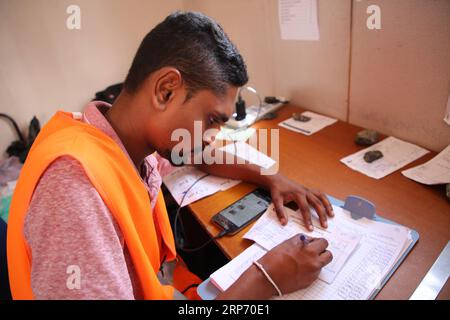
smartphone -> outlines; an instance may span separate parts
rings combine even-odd
[[[212,217],[212,221],[221,228],[227,231],[228,236],[235,234],[266,211],[271,201],[270,193],[262,189],[257,189],[253,191],[221,211]]]

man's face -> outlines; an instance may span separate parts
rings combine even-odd
[[[171,141],[172,134],[178,129],[186,129],[190,134],[188,141],[183,141],[190,150],[191,156],[195,153],[201,151],[203,147],[212,142],[213,137],[203,137],[206,130],[214,128],[219,129],[221,124],[227,121],[232,115],[235,109],[234,104],[238,88],[229,86],[224,96],[220,97],[216,96],[212,91],[206,90],[197,91],[186,103],[185,98],[187,93],[183,85],[174,92],[174,97],[167,105],[164,111],[157,113],[155,117],[152,117],[152,123],[147,134],[148,139],[159,154],[170,161],[172,149],[181,142],[179,141]],[[200,133],[201,138],[197,137]]]

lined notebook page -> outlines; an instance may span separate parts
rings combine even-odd
[[[342,267],[331,282],[327,282],[323,276],[315,281],[312,285],[305,289],[276,298],[277,299],[295,300],[306,299],[315,300],[338,299],[368,299],[376,289],[381,286],[381,282],[405,251],[412,241],[409,229],[402,226],[392,225],[367,219],[352,220],[348,212],[339,207],[334,207],[335,217],[329,221],[330,229],[326,231],[316,228],[313,236],[325,235],[331,233],[342,232],[346,234],[352,234],[359,238],[358,244],[351,255],[344,261]],[[263,256],[267,252],[262,245],[254,244],[226,265],[211,275],[212,282],[223,291],[233,284],[253,262]],[[285,233],[295,232],[286,228],[281,236],[279,232],[277,237],[281,237],[276,241],[284,241]],[[272,222],[263,219],[258,221],[261,225],[256,227],[261,229]],[[266,242],[265,246],[273,247],[271,242]],[[342,250],[345,250],[345,244],[342,243]],[[339,242],[332,245],[339,246]],[[333,263],[338,263],[339,258]]]
[[[317,280],[308,288],[278,298],[276,299],[295,300],[324,300],[329,299],[344,300],[348,299],[361,300],[369,299],[373,292],[377,289],[381,287],[381,282],[398,260],[412,240],[408,229],[404,227],[386,224],[365,219],[361,219],[356,222],[345,219],[341,219],[340,224],[345,228],[361,235],[361,241],[359,246],[349,259],[332,284],[328,284],[321,280]]]
[[[243,237],[254,241],[267,250],[270,250],[277,245],[290,238],[301,233],[307,234],[309,236],[317,238],[325,238],[329,244],[328,250],[333,254],[333,261],[322,269],[319,279],[331,284],[359,243],[361,238],[357,233],[349,232],[336,224],[334,219],[329,221],[329,227],[325,229],[321,227],[317,215],[313,213],[313,223],[316,229],[312,232],[306,229],[299,213],[285,206],[285,211],[289,217],[287,225],[281,225],[274,208],[273,204],[271,204],[261,218],[255,224]],[[336,207],[335,211],[340,209]]]

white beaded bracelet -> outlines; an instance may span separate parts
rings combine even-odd
[[[253,265],[254,264],[260,269],[267,279],[273,286],[276,290],[278,294],[281,298],[282,295],[282,293],[281,291],[269,275],[264,268],[259,262],[255,261],[253,261]]]

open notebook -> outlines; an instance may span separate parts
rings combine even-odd
[[[250,267],[253,261],[257,260],[273,247],[285,240],[299,233],[303,233],[315,237],[325,237],[329,243],[329,250],[333,253],[334,261],[324,268],[316,281],[307,288],[275,299],[370,299],[382,286],[386,278],[398,264],[413,242],[412,231],[404,226],[363,218],[355,220],[348,211],[338,206],[333,206],[335,218],[329,220],[329,226],[326,230],[321,228],[316,216],[314,224],[316,230],[310,233],[303,225],[298,212],[285,208],[290,217],[289,222],[286,226],[279,225],[273,206],[270,206],[266,212],[244,237],[256,242],[227,264],[215,272],[210,277],[210,281],[217,288],[223,291],[233,284],[246,269]]]

